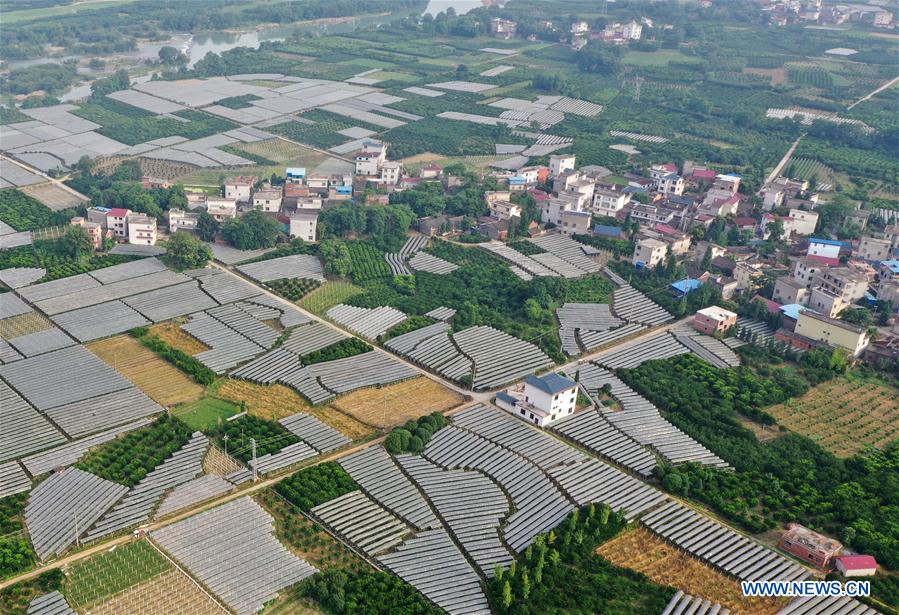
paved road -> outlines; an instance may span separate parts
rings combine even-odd
[[[865,96],[858,100],[853,103],[847,107],[847,111],[850,110],[860,103],[870,99],[877,94],[886,89],[899,82],[899,75],[897,77],[880,86]]]
[[[801,140],[806,135],[802,134],[796,139],[781,160],[767,177],[764,183],[763,188],[768,186],[772,182],[779,176],[783,168],[786,166]]]

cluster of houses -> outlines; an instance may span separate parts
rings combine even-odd
[[[564,35],[574,49],[579,49],[585,46],[589,40],[599,40],[605,43],[618,45],[641,39],[644,25],[652,27],[652,20],[643,17],[640,22],[634,20],[624,23],[617,22],[606,24],[603,28],[594,30],[588,22],[579,20],[572,23],[566,33],[551,21],[542,21],[541,26],[547,31],[554,31]],[[517,34],[518,24],[514,21],[498,17],[491,20],[490,25],[493,36],[503,39],[511,39]]]
[[[867,329],[838,318],[850,306],[889,302],[899,308],[899,226],[887,226],[883,233],[870,233],[855,241],[840,241],[815,236],[819,219],[818,206],[823,203],[805,180],[778,177],[754,196],[741,191],[741,177],[731,173],[722,173],[688,161],[682,169],[673,163],[653,164],[644,175],[616,174],[597,165],[577,167],[574,155],[551,155],[547,167],[526,167],[513,172],[493,172],[504,188],[483,194],[489,215],[479,219],[474,230],[494,240],[507,240],[520,225],[522,206],[514,194],[529,193],[540,211],[540,223],[532,222],[526,232],[531,236],[549,233],[586,234],[613,239],[633,239],[632,263],[639,269],[651,269],[666,264],[672,255],[684,263],[689,277],[673,283],[671,291],[681,297],[707,284],[717,288],[726,301],[741,293],[753,297],[766,278],[775,279],[772,298],[764,300],[772,314],[780,314],[783,325],[775,338],[803,350],[825,345],[845,348],[852,356],[880,361],[899,359],[899,340],[889,337],[873,342]],[[722,333],[735,324],[736,315],[716,307],[716,314],[697,314],[697,328],[708,333]],[[729,235],[737,234],[740,245],[721,246],[705,240],[695,241],[695,229],[709,228],[716,220],[722,220]],[[438,216],[420,220],[420,230],[428,235],[457,232],[460,219]],[[769,240],[773,232],[786,243],[773,257],[760,257],[755,245]],[[859,209],[850,213],[842,223],[867,228],[867,211]],[[630,234],[622,227],[630,220]]]
[[[817,24],[828,24],[837,25],[849,23],[858,23],[879,28],[894,28],[893,14],[881,6],[863,3],[847,3],[825,4],[820,0],[762,0],[762,10],[768,14],[770,23],[781,26],[799,22]]]
[[[70,225],[83,227],[91,239],[94,249],[99,250],[106,238],[138,245],[155,245],[157,240],[157,223],[156,218],[124,208],[90,207],[86,213],[86,217],[80,216],[73,217],[70,221]]]

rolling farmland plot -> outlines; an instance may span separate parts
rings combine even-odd
[[[854,381],[844,378],[838,378],[815,387],[802,397],[767,409],[782,426],[810,438],[838,457],[849,457],[869,446],[881,448],[899,435],[899,392],[896,388],[870,381]]]
[[[425,376],[379,388],[372,388],[359,390],[335,400],[331,405],[338,410],[366,424],[379,428],[388,428],[436,411],[442,412],[451,409],[462,402],[461,396]]]
[[[204,389],[185,374],[150,350],[141,345],[138,340],[127,335],[122,335],[92,343],[88,348],[109,365],[124,375],[152,399],[161,405],[167,406],[194,401],[203,395]]]
[[[188,354],[192,355],[209,350],[209,347],[199,341],[182,330],[178,322],[171,321],[156,325],[150,328],[150,333],[158,337],[173,347],[178,349]]]
[[[718,603],[736,613],[752,613],[756,615],[775,615],[786,603],[787,599],[765,598],[747,598],[743,596],[738,582],[679,550],[672,545],[642,528],[625,532],[599,547],[597,553],[615,565],[631,569],[646,575],[653,581],[662,585],[670,585],[690,594],[699,596]]]
[[[329,309],[334,306],[344,302],[351,297],[364,292],[362,288],[349,282],[337,281],[331,281],[309,293],[301,300],[297,304],[302,308],[317,314],[322,315]]]

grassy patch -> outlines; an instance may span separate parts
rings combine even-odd
[[[240,406],[233,402],[213,396],[206,396],[196,401],[180,406],[173,410],[173,414],[185,423],[193,430],[204,431],[214,428],[221,421],[240,412]]]
[[[345,301],[354,296],[364,292],[364,289],[349,282],[341,281],[332,281],[307,294],[302,300],[297,303],[298,306],[316,314],[322,315],[330,308]]]

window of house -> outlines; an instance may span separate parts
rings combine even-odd
[[[520,413],[521,415],[525,415],[526,413],[527,412],[523,409],[520,409]]]

